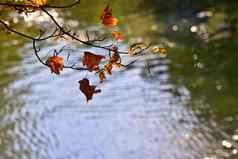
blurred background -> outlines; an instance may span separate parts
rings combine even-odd
[[[123,33],[127,39],[119,45],[123,48],[134,42],[143,42],[150,43],[167,48],[168,54],[165,59],[158,56],[145,56],[126,70],[113,72],[113,75],[108,77],[106,82],[98,86],[103,90],[101,94],[95,95],[93,100],[87,104],[84,97],[78,88],[78,80],[87,76],[95,85],[99,79],[93,74],[66,69],[60,77],[50,73],[49,69],[41,65],[33,54],[31,41],[9,34],[1,25],[0,66],[0,159],[131,159],[238,159],[238,73],[236,69],[238,44],[237,28],[238,12],[238,2],[234,0],[129,0],[81,0],[80,4],[70,9],[56,10],[49,10],[60,23],[69,25],[83,37],[85,29],[99,34],[106,35],[112,30],[102,26],[99,19],[101,12],[108,3],[113,7],[113,15],[119,19],[120,23],[115,29]],[[48,30],[53,27],[48,17],[42,13],[37,12],[27,15],[21,14],[1,8],[0,17],[11,22],[15,28],[33,36],[37,35],[39,28]],[[102,49],[88,48],[72,42],[55,40],[45,42],[40,44],[42,57],[51,56],[54,49],[59,49],[65,45],[74,49],[71,60],[77,61],[80,54],[85,50],[103,53]],[[64,5],[72,2],[67,0],[51,0],[50,4]],[[145,58],[150,67],[150,74],[144,66]]]

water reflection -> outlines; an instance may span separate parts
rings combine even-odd
[[[145,70],[143,59],[126,71],[113,73],[106,83],[101,85],[103,92],[95,97],[89,105],[84,102],[84,97],[79,93],[77,81],[82,77],[86,76],[94,81],[93,75],[84,72],[78,73],[68,70],[60,77],[50,74],[49,70],[40,65],[31,53],[31,44],[21,42],[19,39],[12,40],[1,37],[2,41],[9,46],[1,45],[1,51],[5,54],[1,54],[0,95],[1,93],[0,126],[0,158],[45,158],[49,159],[82,158],[116,158],[137,158],[186,159],[237,158],[238,145],[237,140],[237,122],[238,118],[236,79],[237,75],[235,67],[237,57],[236,18],[236,12],[231,12],[229,7],[236,4],[228,4],[218,0],[216,4],[206,2],[180,3],[174,1],[170,4],[159,1],[140,1],[127,2],[119,1],[112,2],[115,13],[123,23],[118,27],[128,35],[128,41],[145,41],[163,45],[169,48],[169,58],[160,58],[153,56],[146,57],[150,65],[151,75]],[[98,25],[97,17],[106,2],[91,0],[82,2],[83,9],[73,8],[72,14],[55,12],[61,21],[66,18],[72,22],[80,20],[74,27],[84,28],[89,24]],[[53,49],[62,45],[54,43],[43,48],[42,53],[47,54]],[[27,52],[20,57],[18,53],[12,52]],[[15,42],[16,47],[9,45]],[[101,28],[97,26],[92,29]]]

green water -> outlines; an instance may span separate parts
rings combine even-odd
[[[90,104],[85,104],[85,99],[78,89],[77,81],[86,76],[93,81],[97,81],[94,75],[89,73],[66,70],[61,76],[52,75],[48,69],[40,64],[33,55],[31,42],[16,36],[7,34],[2,29],[0,40],[1,44],[0,69],[0,158],[8,159],[68,159],[94,159],[98,158],[107,159],[137,159],[141,158],[156,159],[206,159],[221,158],[236,159],[238,147],[238,90],[237,86],[238,74],[236,67],[238,56],[237,51],[238,47],[237,24],[238,13],[236,9],[238,5],[235,1],[210,0],[206,1],[173,0],[169,1],[151,0],[134,0],[128,1],[120,0],[110,1],[82,0],[80,4],[70,9],[51,11],[56,14],[58,19],[68,24],[78,24],[73,26],[75,30],[97,30],[107,34],[110,30],[106,29],[100,24],[99,17],[104,6],[109,2],[113,8],[113,14],[121,21],[116,29],[124,33],[126,37],[124,44],[140,41],[166,47],[168,51],[168,58],[152,57],[146,57],[150,67],[150,75],[144,67],[143,58],[127,70],[113,73],[104,84],[100,86],[102,93],[94,97]],[[29,14],[30,21],[25,23],[23,17],[10,14],[13,19],[17,19],[16,28],[31,35],[37,35],[37,27],[49,28],[47,19],[40,20],[38,15],[33,18]],[[51,54],[52,49],[58,48],[65,44],[64,42],[42,43],[42,56]],[[64,4],[70,1],[56,1],[52,0],[50,3]],[[7,14],[5,10],[1,9],[1,17],[6,18]],[[93,48],[87,48],[94,52],[103,51]],[[73,45],[80,52],[81,45]]]

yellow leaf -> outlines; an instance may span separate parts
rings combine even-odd
[[[147,47],[147,45],[143,43],[136,43],[132,45],[131,45],[128,50],[129,55],[132,56],[138,55],[142,53]]]
[[[157,54],[161,56],[160,57],[164,58],[167,57],[167,50],[164,48],[156,46],[154,46],[151,50],[153,54]]]

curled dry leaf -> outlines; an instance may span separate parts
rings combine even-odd
[[[105,73],[104,70],[101,70],[98,74],[99,79],[101,83],[106,79]]]
[[[119,52],[118,54],[118,49],[119,48],[115,47],[112,49],[114,50],[112,56],[110,58],[109,63],[113,65],[111,66],[114,66],[118,68],[124,67],[123,66],[121,63],[121,58]]]
[[[121,68],[124,66],[120,63],[112,63],[108,62],[110,63],[105,64],[103,69],[98,72],[98,76],[100,80],[101,84],[106,78],[106,74],[107,74],[111,75],[112,73],[112,69],[115,68]]]
[[[46,63],[50,69],[52,73],[58,74],[59,75],[61,70],[62,71],[63,71],[64,63],[64,59],[61,57],[55,55],[53,56],[48,58],[46,62]]]
[[[124,40],[124,36],[120,33],[116,31],[114,31],[111,33],[113,38],[119,42],[122,42]]]
[[[100,18],[102,23],[103,24],[108,27],[112,27],[117,25],[118,23],[118,19],[112,16],[112,10],[108,4],[103,11]]]
[[[112,74],[112,70],[113,66],[112,63],[108,63],[104,65],[104,70],[106,73],[111,75]]]
[[[101,91],[100,89],[96,89],[96,86],[94,85],[90,85],[89,80],[86,78],[83,79],[79,81],[80,86],[79,88],[81,92],[85,95],[87,102],[92,99],[94,94],[96,93],[100,93]]]
[[[163,58],[167,57],[167,50],[166,49],[162,47],[154,46],[155,47],[151,48],[152,53],[154,54],[158,54]]]
[[[116,62],[120,61],[121,58],[120,57],[119,53],[116,51],[115,50],[110,58],[110,61],[108,62],[113,63],[118,63]]]
[[[106,76],[104,75],[108,74],[110,75],[112,74],[112,70],[114,67],[119,68],[123,67],[124,66],[120,63],[121,59],[121,58],[118,52],[118,49],[116,46],[112,47],[113,53],[109,60],[107,64],[104,65],[103,69],[101,69],[98,73],[98,75],[101,83],[102,82],[106,79]]]
[[[141,54],[143,51],[144,50],[148,47],[146,44],[142,43],[136,43],[132,45],[128,48],[128,52],[130,56],[133,56]]]
[[[84,55],[82,61],[84,66],[86,66],[89,71],[97,71],[99,70],[99,66],[98,66],[102,59],[106,57],[105,56],[99,55],[94,54],[90,52],[84,52]]]

